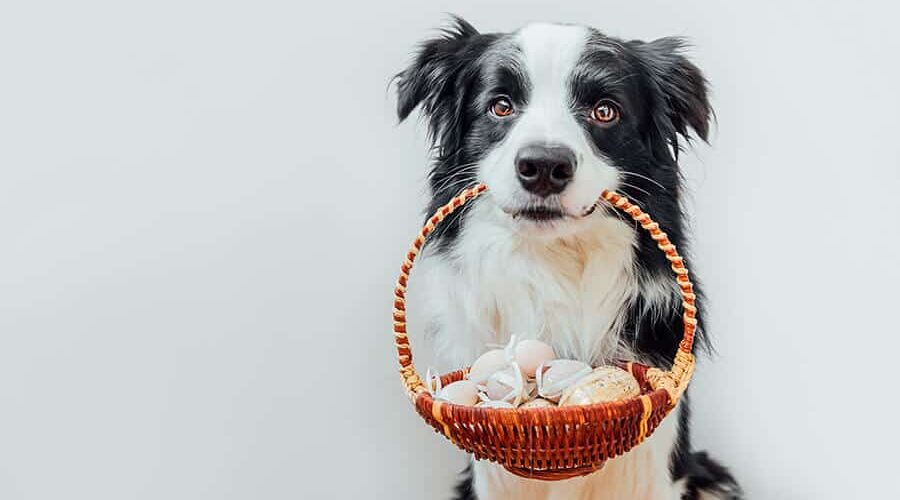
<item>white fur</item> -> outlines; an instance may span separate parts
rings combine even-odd
[[[551,343],[559,356],[588,360],[598,364],[622,353],[618,341],[620,312],[627,301],[638,292],[633,271],[634,231],[618,219],[599,214],[570,222],[572,234],[552,239],[537,238],[528,233],[541,231],[537,228],[523,230],[488,198],[471,209],[458,241],[450,254],[437,257],[428,256],[423,271],[422,284],[427,302],[425,309],[441,355],[454,366],[469,364],[491,344],[504,344],[513,333],[523,338],[538,337]]]
[[[522,30],[518,36],[523,62],[533,86],[532,97],[507,138],[485,158],[480,166],[480,179],[492,188],[470,210],[457,241],[448,253],[424,256],[421,280],[425,316],[444,361],[454,367],[468,365],[492,344],[504,344],[512,333],[524,337],[539,337],[551,343],[561,357],[583,359],[598,364],[613,358],[634,358],[628,347],[620,344],[622,309],[639,294],[659,304],[673,300],[674,286],[639,282],[634,272],[635,233],[631,224],[602,211],[585,218],[573,217],[551,223],[520,222],[506,213],[511,206],[527,202],[527,194],[520,186],[513,168],[515,153],[524,145],[534,142],[558,143],[573,148],[579,160],[575,179],[559,198],[566,213],[582,214],[604,189],[618,186],[617,171],[598,154],[571,113],[566,80],[583,50],[587,34],[584,28],[553,25],[532,25]],[[475,486],[479,500],[520,499],[678,499],[683,486],[672,484],[667,466],[677,434],[678,415],[675,411],[646,443],[607,464],[603,470],[587,477],[552,483],[519,479],[492,463],[476,463]]]

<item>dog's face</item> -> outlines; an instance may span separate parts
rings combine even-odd
[[[398,75],[398,114],[402,120],[421,104],[438,152],[430,179],[435,205],[445,202],[463,188],[482,181],[492,188],[490,200],[513,228],[527,234],[558,235],[577,230],[580,219],[592,210],[602,189],[618,189],[645,204],[668,196],[677,207],[678,175],[676,160],[679,134],[685,137],[690,126],[705,140],[709,113],[704,80],[698,69],[680,55],[681,42],[671,38],[649,43],[620,41],[583,26],[533,24],[511,34],[481,34],[465,21],[460,20],[441,37],[425,42],[413,64]]]

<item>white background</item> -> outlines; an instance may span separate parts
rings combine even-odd
[[[408,61],[413,45],[446,21],[445,11],[462,14],[484,31],[507,31],[533,20],[580,22],[629,39],[683,34],[694,40],[693,58],[711,80],[718,124],[710,142],[683,159],[690,183],[696,269],[706,284],[718,356],[701,364],[694,387],[696,443],[730,465],[753,499],[897,498],[896,357],[898,338],[897,190],[900,186],[897,11],[880,2],[810,2],[762,2],[521,2],[223,2],[6,2],[0,9],[0,493],[2,499],[444,499],[464,457],[421,423],[405,399],[395,370],[390,331],[390,294],[402,253],[420,223],[427,149],[421,122],[397,126],[388,81]]]

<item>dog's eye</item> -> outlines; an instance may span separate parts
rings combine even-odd
[[[509,99],[505,97],[498,97],[492,101],[490,108],[490,112],[494,115],[498,117],[505,117],[513,114],[514,110],[513,106]]]
[[[592,108],[591,117],[594,121],[604,124],[609,124],[618,120],[620,113],[618,106],[610,100],[601,100]]]

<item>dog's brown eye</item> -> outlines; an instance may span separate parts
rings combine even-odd
[[[501,97],[496,99],[492,102],[490,110],[493,115],[500,117],[505,117],[511,115],[514,111],[512,104],[506,97]]]
[[[619,117],[619,109],[614,103],[608,100],[600,100],[593,108],[591,114],[592,119],[601,123],[608,124],[616,121]]]

